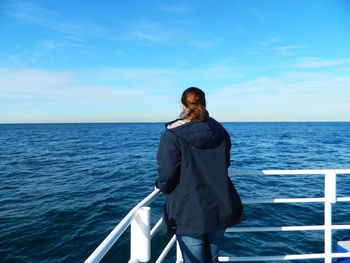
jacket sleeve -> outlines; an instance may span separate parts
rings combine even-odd
[[[158,171],[158,178],[156,182],[156,187],[160,189],[164,193],[168,194],[172,192],[178,184],[180,179],[181,157],[181,153],[177,144],[175,136],[171,134],[167,130],[161,137],[157,155]]]
[[[228,133],[225,128],[224,131],[224,138],[226,142],[225,154],[226,156],[226,162],[227,168],[230,166],[231,162],[231,153],[230,155],[231,149],[231,141],[229,133]]]

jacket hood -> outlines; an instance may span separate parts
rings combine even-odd
[[[210,117],[202,121],[194,121],[188,122],[174,128],[168,129],[167,130],[172,133],[194,146],[198,148],[213,148],[218,146],[222,141],[224,137],[224,130],[221,124],[212,118]],[[168,127],[180,120],[175,120],[175,121],[168,123],[167,126]]]

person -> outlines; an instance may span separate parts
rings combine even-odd
[[[205,93],[201,89],[194,87],[190,87],[183,92],[181,100],[182,104],[182,111],[178,119],[166,124],[166,130],[161,136],[157,154],[158,170],[158,177],[155,184],[160,191],[167,194],[164,210],[164,219],[168,232],[176,234],[182,254],[184,262],[200,263],[205,262],[218,262],[219,247],[222,242],[226,228],[240,222],[243,217],[243,207],[239,196],[233,184],[228,176],[228,168],[230,164],[230,157],[231,141],[228,133],[223,126],[210,116],[206,109]]]

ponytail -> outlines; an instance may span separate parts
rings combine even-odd
[[[206,105],[205,94],[203,91],[198,88],[192,87],[190,87],[183,92],[181,100],[182,104],[188,109],[188,113],[186,117],[188,119],[192,121],[195,120],[204,120],[205,118]]]

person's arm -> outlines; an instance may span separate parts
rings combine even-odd
[[[181,154],[176,141],[175,136],[166,131],[161,137],[157,155],[158,171],[158,178],[155,184],[157,188],[161,189],[161,192],[169,194],[173,191],[178,184],[180,179]]]
[[[226,142],[226,147],[225,151],[226,159],[226,163],[227,167],[229,167],[231,163],[231,158],[230,154],[231,150],[231,141],[229,133],[228,133],[225,128],[224,131],[224,138]]]

